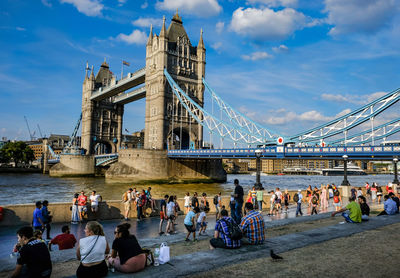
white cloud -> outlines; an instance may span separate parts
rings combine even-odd
[[[398,0],[325,0],[325,11],[328,15],[326,22],[334,26],[328,33],[332,35],[337,35],[356,32],[374,32],[380,29],[389,22],[392,18],[399,10],[399,4]]]
[[[142,18],[140,17],[139,19],[132,21],[132,23],[134,26],[145,27],[150,27],[150,25],[157,26],[161,26],[162,24],[162,19],[160,18]]]
[[[16,30],[19,31],[26,31],[26,28],[20,27],[16,27]]]
[[[321,95],[321,99],[323,100],[337,102],[344,102],[356,104],[360,105],[369,103],[387,94],[386,92],[377,92],[367,95],[359,96],[361,95],[352,95],[346,94],[348,95],[336,94],[327,94],[325,93]]]
[[[290,8],[286,8],[282,10],[275,11],[268,8],[260,9],[252,8],[242,9],[244,8],[239,8],[232,14],[231,29],[239,34],[247,36],[260,40],[270,40],[283,39],[291,35],[297,30],[304,29],[310,20],[302,13]]]
[[[289,48],[285,45],[281,45],[278,47],[272,47],[272,50],[276,53],[280,53],[289,51]]]
[[[52,2],[51,4],[50,0],[41,0],[42,4],[48,7],[52,7]]]
[[[241,55],[242,59],[247,60],[255,61],[270,58],[272,58],[272,55],[271,55],[266,52],[254,52],[249,55]]]
[[[119,2],[118,6],[122,6],[128,1],[126,0],[118,0],[118,4]]]
[[[76,7],[78,11],[88,16],[101,16],[104,5],[99,2],[101,1],[97,0],[60,0],[61,3],[66,3],[71,4]]]
[[[148,3],[146,0],[141,6],[142,9],[146,9],[148,7]]]
[[[296,7],[298,3],[298,0],[247,0],[247,3],[250,4],[263,4],[267,6],[268,7]]]
[[[117,36],[116,39],[117,40],[125,42],[128,44],[145,44],[147,40],[147,34],[139,30],[133,30],[131,34],[127,35],[123,34],[122,33]]]
[[[222,11],[222,7],[219,4],[217,0],[166,0],[162,1],[158,1],[156,4],[156,8],[162,10],[174,11],[177,9],[184,12],[184,13],[193,14],[200,17],[206,17],[213,16],[218,14]]]
[[[327,116],[318,111],[314,110],[303,112],[305,113],[298,114],[292,111],[287,111],[284,109],[279,109],[275,111],[271,111],[268,115],[273,114],[275,116],[268,116],[264,117],[263,121],[265,124],[276,125],[280,125],[292,122],[300,121],[303,122],[325,122],[330,121],[346,114],[350,112],[350,109],[346,109],[334,116]]]
[[[217,42],[211,45],[211,46],[213,49],[217,51],[220,50],[221,46],[222,48],[222,42]]]
[[[223,22],[217,22],[216,25],[216,31],[218,34],[223,33],[221,32],[225,29],[224,28],[225,23]]]

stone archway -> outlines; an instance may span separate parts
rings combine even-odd
[[[94,147],[94,154],[96,155],[112,153],[116,152],[116,148],[115,144],[105,140],[100,140],[102,141],[96,141]]]

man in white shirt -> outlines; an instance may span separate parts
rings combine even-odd
[[[97,195],[95,189],[90,196],[89,198],[91,202],[91,211],[95,214],[96,214],[98,210],[99,202],[102,201],[102,197],[98,194]]]
[[[297,202],[296,217],[297,216],[299,215],[297,214],[303,215],[302,211],[301,210],[301,205],[303,197],[302,193],[301,195],[301,190],[299,189],[297,194],[298,198],[294,197],[294,201]],[[296,200],[297,198],[297,201]]]

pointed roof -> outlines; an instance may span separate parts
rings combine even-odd
[[[200,36],[199,42],[197,47],[198,49],[200,48],[205,49],[204,43],[203,40],[203,31],[201,27]]]
[[[162,38],[160,37],[165,37],[167,32],[166,33],[165,20],[165,16],[163,16],[163,23],[159,37]]]
[[[174,21],[181,24],[183,23],[182,20],[183,19],[179,16],[178,11],[178,7],[176,10],[176,14],[173,16],[172,21]]]
[[[186,37],[190,43],[190,41],[189,38],[183,26],[181,17],[179,15],[177,10],[171,21],[171,23],[167,31],[167,36],[169,40],[169,42],[177,42],[177,38],[180,37]]]
[[[91,69],[90,80],[94,80],[95,79],[94,74],[94,66],[92,65]]]
[[[149,36],[148,38],[147,45],[151,45],[153,40],[153,27],[151,23]]]

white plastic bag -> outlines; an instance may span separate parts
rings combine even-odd
[[[170,261],[170,249],[166,242],[164,242],[160,245],[160,249],[159,262],[160,264],[164,264]]]

